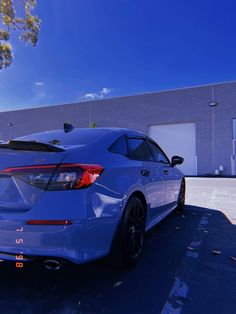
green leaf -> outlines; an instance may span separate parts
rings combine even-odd
[[[33,47],[37,45],[40,29],[40,24],[41,22],[39,18],[31,13],[37,4],[36,0],[27,0],[20,2],[24,9],[25,13],[23,17],[17,16],[14,3],[18,2],[18,0],[0,0],[0,23],[8,29],[0,29],[0,69],[4,69],[11,65],[13,59],[13,55],[12,48],[7,42],[9,41],[11,35],[10,30],[20,32],[19,39],[23,41],[26,44],[30,43]]]
[[[0,70],[4,69],[10,66],[12,62],[13,58],[12,48],[8,43],[4,43],[0,42]]]

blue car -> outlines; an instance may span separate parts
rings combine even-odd
[[[116,263],[123,266],[133,266],[139,258],[143,248],[144,233],[151,228],[175,209],[184,207],[185,193],[185,184],[184,175],[174,166],[183,162],[183,158],[175,156],[170,161],[160,147],[150,138],[140,132],[127,129],[113,128],[85,128],[77,129],[65,124],[63,129],[38,133],[22,137],[0,144],[0,259],[15,261],[18,267],[23,267],[23,262],[41,259],[47,268],[58,269],[63,262],[68,261],[78,264],[97,259],[104,256],[108,256]]]

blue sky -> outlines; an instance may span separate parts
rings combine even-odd
[[[12,39],[15,57],[13,65],[8,69],[0,72],[0,111],[75,102],[85,100],[128,95],[227,81],[236,80],[236,25],[235,21],[236,7],[235,1],[215,0],[182,1],[170,0],[71,0],[67,1],[57,0],[44,1],[38,0],[37,15],[41,18],[42,23],[38,46],[33,48],[18,42],[15,35]]]

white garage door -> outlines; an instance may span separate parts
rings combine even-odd
[[[196,128],[195,123],[184,123],[182,124],[154,125],[149,127],[149,136],[155,140],[161,147],[165,152],[170,159],[174,155],[182,156],[184,159],[184,163],[177,167],[186,175],[196,175],[197,173],[196,145]]]

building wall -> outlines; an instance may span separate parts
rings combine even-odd
[[[4,112],[0,112],[0,138],[7,139],[40,131],[48,130],[62,127],[63,122],[69,121],[76,127],[88,127],[91,122],[95,122],[98,127],[103,126],[124,127],[136,129],[148,133],[148,129],[150,125],[158,125],[172,123],[183,123],[192,122],[196,123],[196,137],[198,168],[198,174],[213,173],[216,168],[220,165],[224,165],[225,169],[225,174],[231,175],[232,133],[232,119],[236,117],[236,82],[226,83],[206,86],[182,89],[146,94],[124,97],[99,100],[95,101],[38,108]],[[219,104],[213,108],[208,105],[211,101],[215,101]],[[7,126],[10,122],[12,126]]]

